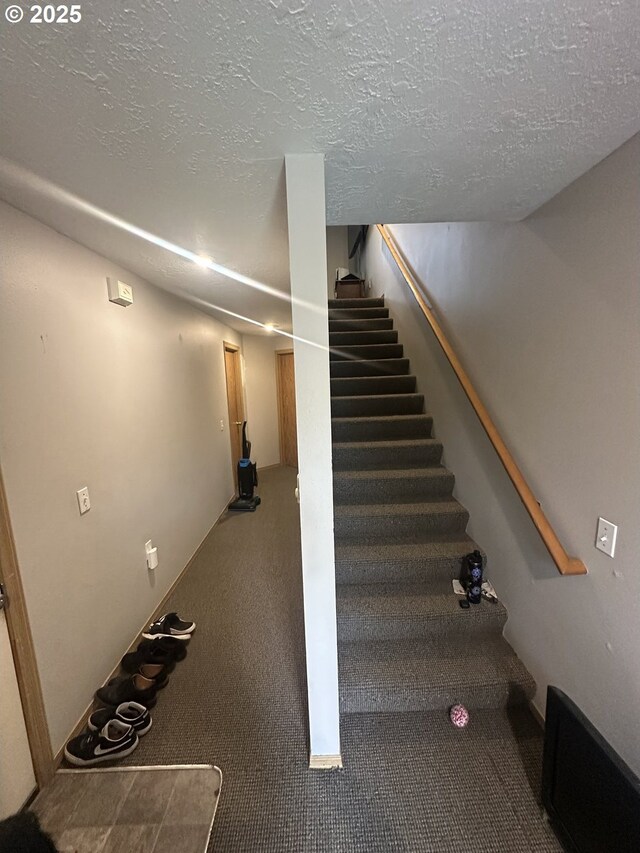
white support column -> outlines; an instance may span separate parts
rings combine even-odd
[[[294,346],[296,400],[306,657],[310,735],[310,767],[321,768],[340,766],[335,570],[333,528],[333,496],[328,327],[325,196],[323,154],[285,156],[292,311]]]

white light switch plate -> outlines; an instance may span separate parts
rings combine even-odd
[[[595,544],[596,548],[611,557],[614,558],[618,527],[614,524],[601,517],[598,521],[597,535]]]
[[[90,510],[91,506],[89,494],[87,486],[77,491],[77,499],[80,512],[81,515],[85,513]]]

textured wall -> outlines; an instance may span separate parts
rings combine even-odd
[[[456,495],[471,512],[469,531],[488,552],[488,572],[509,612],[506,635],[538,681],[537,706],[543,711],[547,682],[565,689],[635,770],[640,772],[640,667],[637,650],[640,645],[640,528],[640,396],[637,389],[640,372],[640,139],[639,135],[521,224],[457,224],[393,226],[393,231],[422,282],[466,369],[569,553],[582,558],[589,570],[587,577],[560,577],[423,319],[373,229],[367,247],[367,271],[376,292],[385,292],[435,423],[436,434],[444,441],[445,463],[456,474]],[[600,515],[619,525],[617,552],[613,560],[595,549],[596,522]]]
[[[1,261],[0,360],[0,453],[53,746],[57,750],[105,679],[217,518],[233,491],[228,430],[219,431],[218,421],[227,418],[222,339],[240,342],[235,332],[4,204],[0,204]],[[106,276],[118,276],[134,286],[134,304],[124,309],[107,301]],[[151,574],[146,567],[144,544],[150,537],[159,549],[159,567]],[[75,492],[85,485],[89,488],[92,508],[80,517]]]

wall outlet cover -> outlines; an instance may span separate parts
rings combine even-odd
[[[89,492],[87,487],[83,487],[77,491],[77,499],[80,512],[81,515],[89,511],[91,507]]]

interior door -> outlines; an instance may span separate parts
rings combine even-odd
[[[244,399],[239,348],[234,345],[225,343],[224,350],[230,436],[232,460],[232,466],[235,482],[237,473],[237,463],[241,456],[242,443],[241,438],[242,423],[244,419]]]
[[[276,351],[276,369],[278,396],[279,425],[281,464],[297,468],[298,464],[296,415],[295,384],[294,356],[292,351]]]
[[[0,800],[0,819],[18,811],[35,789],[36,784],[18,686],[8,633],[5,614],[0,610]]]

